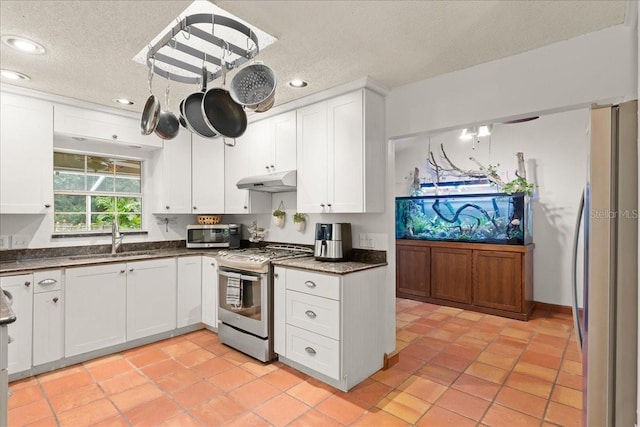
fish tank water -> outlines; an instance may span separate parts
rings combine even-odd
[[[430,240],[437,241],[471,242],[512,245],[523,245],[532,243],[532,221],[530,197],[523,193],[508,194],[504,193],[488,193],[484,194],[462,194],[436,195],[396,198],[396,239]]]

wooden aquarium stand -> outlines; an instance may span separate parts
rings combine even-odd
[[[445,242],[418,240],[396,240],[396,295],[400,297],[475,311],[527,321],[534,308],[533,295],[533,255],[534,245],[501,245],[477,243]]]

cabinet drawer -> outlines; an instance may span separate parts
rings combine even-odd
[[[335,339],[339,339],[340,316],[339,313],[339,301],[306,294],[290,290],[288,290],[286,296],[286,315],[287,323],[291,325]]]
[[[286,325],[287,358],[292,360],[334,379],[338,380],[340,375],[340,342],[290,325]]]
[[[51,270],[49,271],[41,271],[33,273],[35,286],[34,289],[34,293],[46,292],[48,291],[61,290],[61,270]]]
[[[340,300],[340,277],[298,270],[287,270],[287,275],[286,279],[287,289],[293,290],[308,294],[332,299],[336,300]]]

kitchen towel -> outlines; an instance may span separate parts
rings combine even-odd
[[[240,278],[232,277],[228,277],[227,279],[226,300],[226,304],[232,307],[237,309],[242,307],[242,286]]]

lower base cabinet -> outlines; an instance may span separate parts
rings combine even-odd
[[[177,267],[178,271],[177,276],[177,327],[179,328],[200,323],[202,319],[202,256],[196,256],[194,257],[181,257],[177,259]]]
[[[61,359],[64,355],[63,342],[63,334],[62,325],[64,311],[62,298],[60,289],[55,291],[43,292],[34,294],[33,305],[33,365],[36,366]]]
[[[513,245],[498,245],[471,243],[422,241],[414,240],[396,240],[396,296],[477,311],[527,321],[534,308],[533,295],[533,257],[534,245],[517,246]]]
[[[202,323],[209,327],[217,330],[218,326],[218,277],[217,262],[214,257],[202,256]]]
[[[65,286],[65,358],[115,345],[126,342],[126,306],[127,294],[126,290],[127,280],[125,263],[73,268],[66,269]]]
[[[386,266],[343,275],[327,274],[276,266],[274,272],[274,349],[280,361],[344,391],[349,390],[383,366],[384,349],[382,305],[386,270]]]
[[[23,275],[9,276],[0,278],[0,286],[5,292],[9,294],[12,300],[12,309],[16,316],[16,321],[8,325],[8,332],[11,342],[8,348],[8,373],[12,374],[30,369],[32,356],[32,313],[33,283],[34,279],[32,274],[27,274]]]
[[[131,262],[127,264],[126,339],[129,341],[172,330],[176,328],[176,298],[177,294],[176,275],[176,259],[160,259],[155,260]]]

